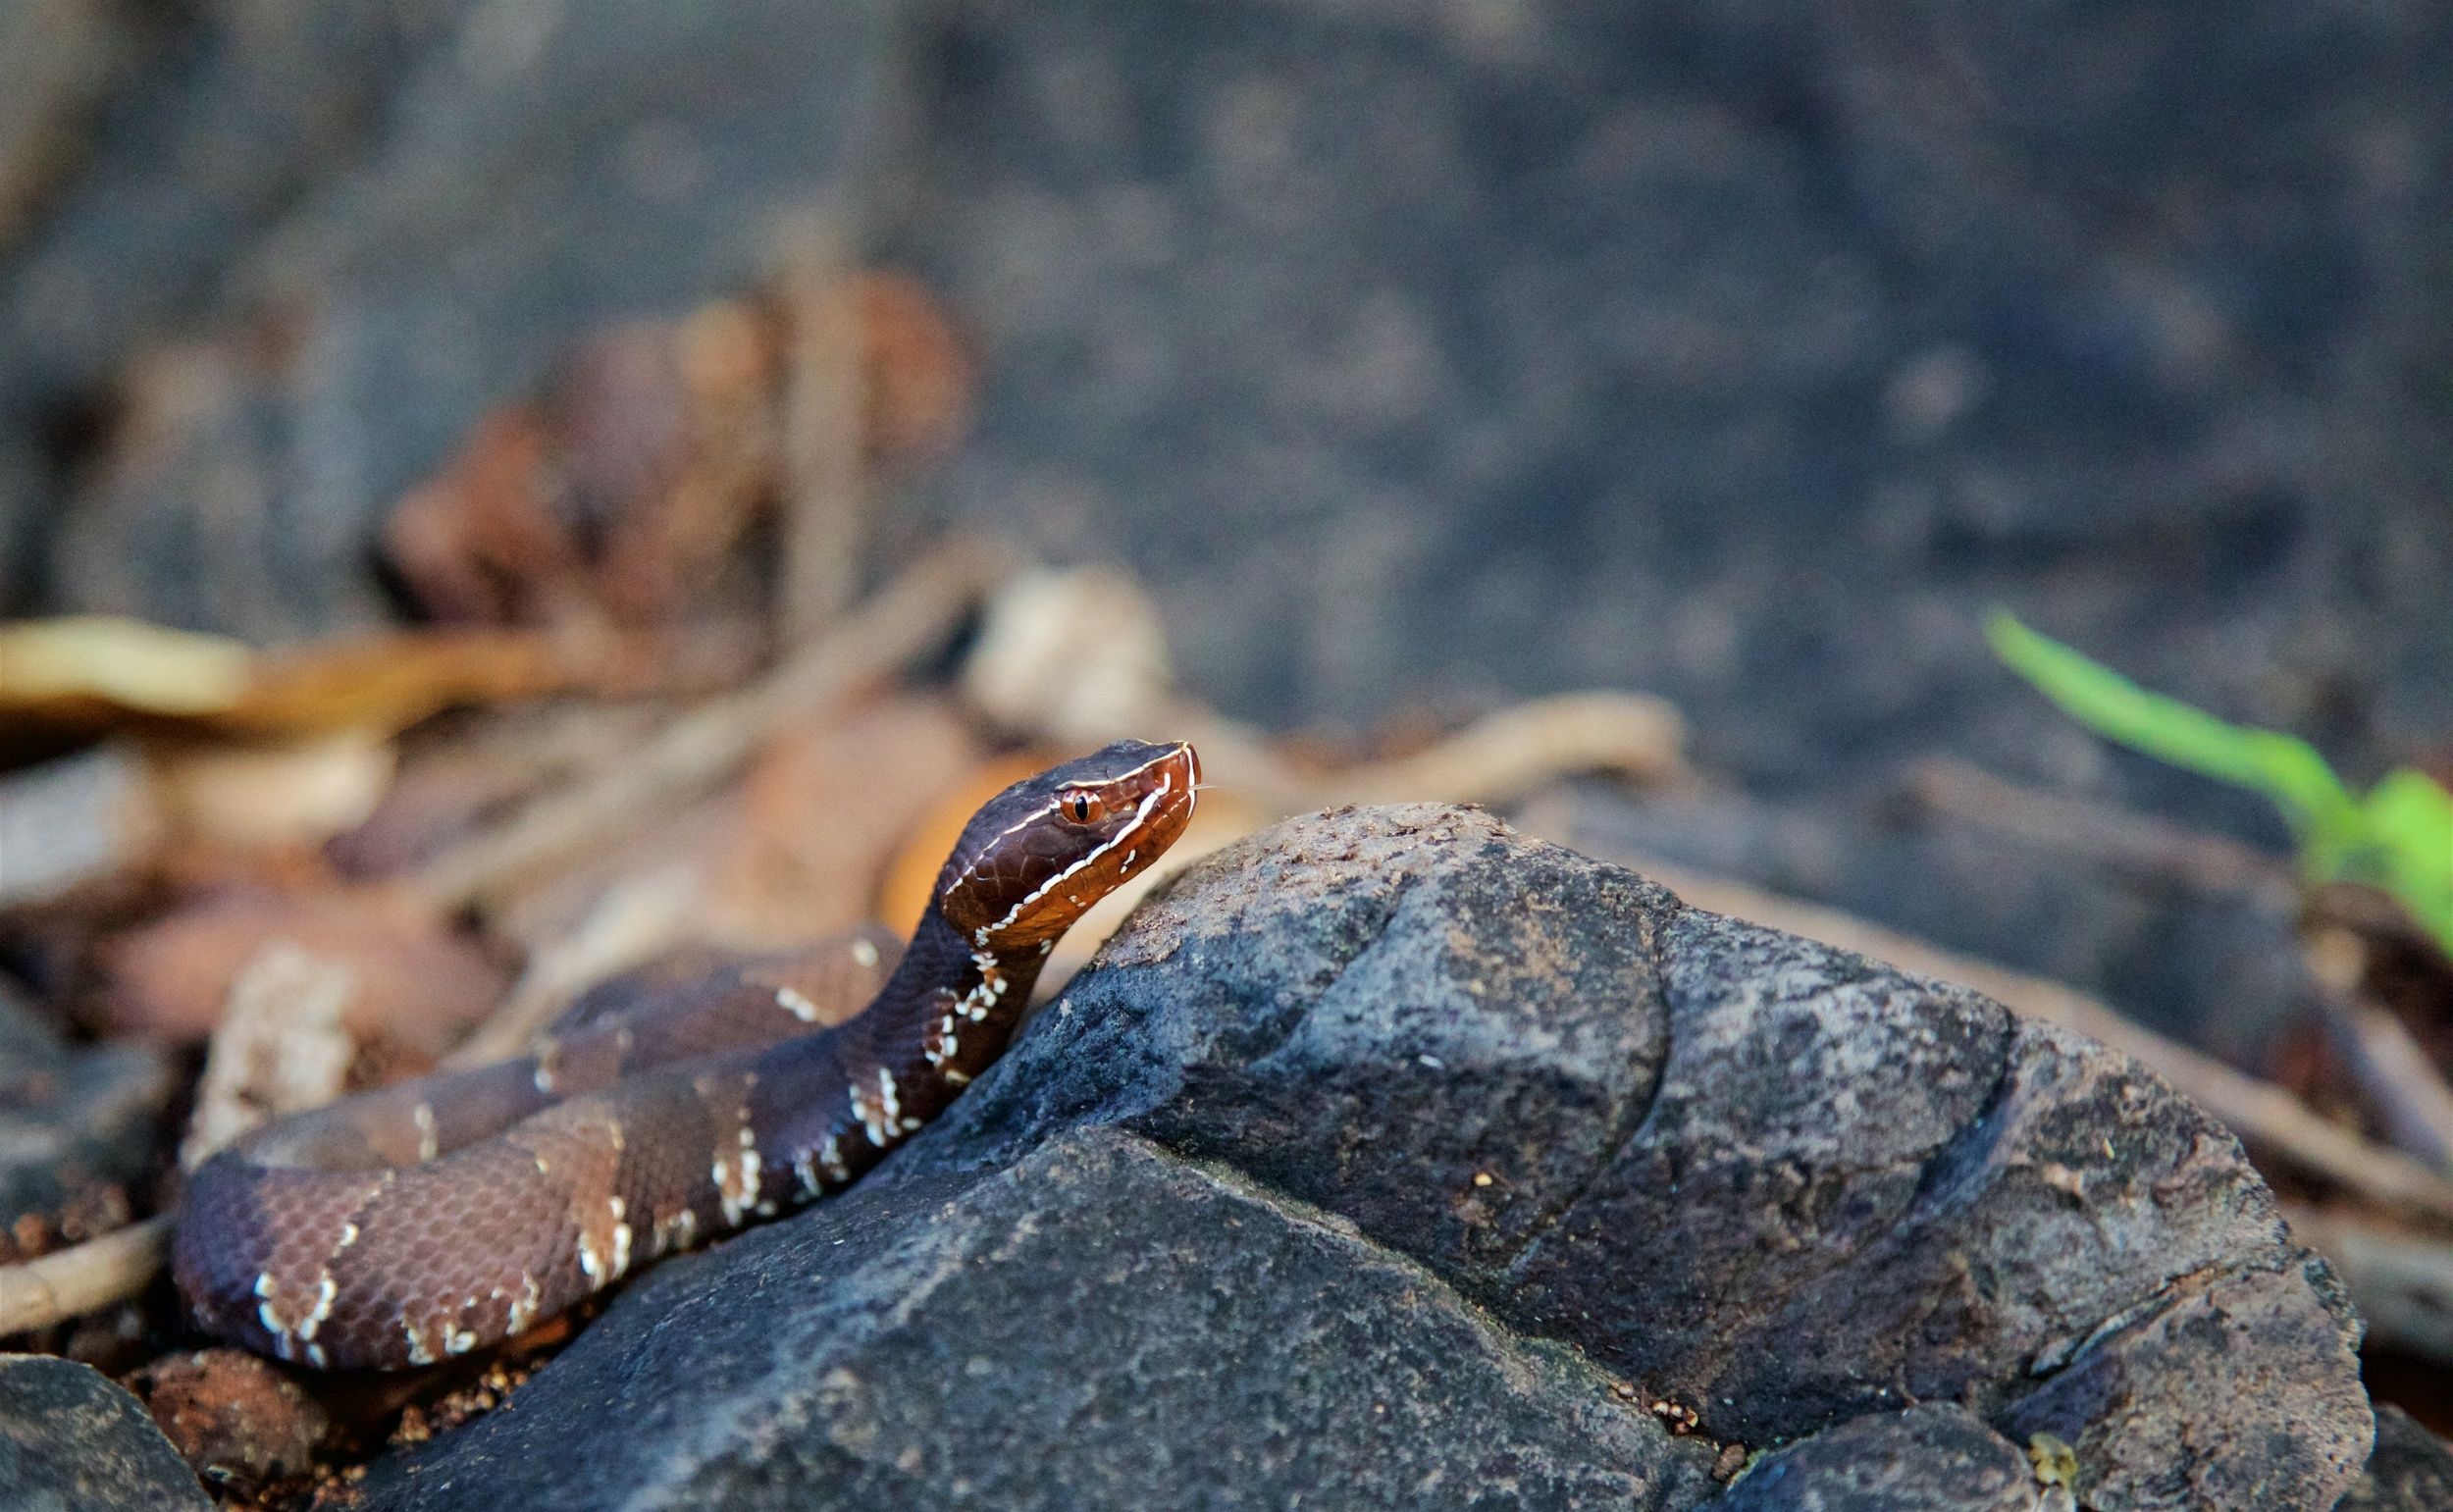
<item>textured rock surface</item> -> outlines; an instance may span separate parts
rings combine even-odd
[[[129,1185],[150,1175],[160,1158],[157,1138],[180,1076],[171,1057],[159,1047],[131,1042],[74,1048],[64,1044],[16,1001],[11,990],[0,984],[0,1231],[26,1215],[53,1217],[65,1206],[88,1200],[102,1187]]]
[[[2316,994],[2298,932],[2301,901],[2280,862],[2268,878],[2243,877],[2232,887],[2174,887],[2169,875],[2082,845],[2062,846],[1951,819],[1888,792],[1857,803],[1804,795],[1776,798],[1722,792],[1632,801],[1622,792],[1592,783],[1547,796],[1520,820],[1546,837],[1605,860],[1645,859],[1758,882],[1794,896],[1809,897],[1956,950],[2093,992],[2131,1017],[2244,1066],[2264,1066],[2284,1032],[2307,1021]]]
[[[2338,1512],[2430,1512],[2453,1507],[2453,1445],[2427,1432],[2398,1408],[2383,1407],[2376,1412],[2376,1446],[2368,1466],[2339,1505]]]
[[[21,1512],[208,1512],[211,1503],[183,1461],[133,1397],[86,1365],[47,1356],[0,1355],[0,1505]]]
[[[2037,1512],[2037,1487],[2027,1456],[1960,1407],[1926,1404],[1896,1415],[1868,1415],[1814,1435],[1759,1461],[1712,1507],[1714,1512]]]
[[[2231,1138],[2129,1063],[1975,998],[1792,938],[1693,912],[1632,874],[1521,839],[1477,811],[1422,808],[1340,812],[1285,825],[1208,861],[1151,904],[946,1118],[846,1199],[649,1277],[501,1412],[372,1479],[373,1507],[912,1505],[976,1492],[985,1503],[1137,1505],[1136,1488],[1201,1486],[1217,1506],[1279,1505],[1296,1485],[1344,1486],[1330,1503],[1696,1505],[1713,1489],[1691,1475],[1721,1441],[1767,1446],[1879,1415],[1830,1447],[1797,1450],[1782,1485],[1873,1496],[1882,1464],[1947,1438],[1973,1505],[1999,1493],[2002,1462],[1976,1424],[2069,1440],[2096,1509],[2327,1508],[2367,1455],[2372,1423],[2352,1353],[2356,1329],[2323,1268],[2289,1245]],[[1695,1414],[1702,1442],[1675,1440],[1626,1400]],[[1894,1415],[1920,1400],[1965,1402],[1966,1421]],[[1947,1493],[1938,1482],[1898,1479],[1899,1495]]]
[[[526,1392],[417,1473],[369,1483],[378,1507],[984,1506],[1042,1509],[1215,1505],[1684,1507],[1708,1488],[1709,1446],[1671,1438],[1586,1363],[1513,1338],[1423,1270],[1235,1175],[1170,1158],[1125,1132],[1094,1129],[1059,1135],[1001,1173],[884,1183],[733,1247],[718,1263],[656,1281],[672,1311],[638,1332],[644,1311],[616,1324],[624,1344],[568,1357],[551,1368],[554,1389],[615,1400],[623,1429],[586,1448],[586,1481],[571,1477],[567,1421]],[[757,1290],[797,1300],[754,1315],[736,1304]]]

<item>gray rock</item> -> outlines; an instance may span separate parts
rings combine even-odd
[[[2323,1379],[2335,1365],[2355,1366],[2356,1325],[2339,1285],[2321,1260],[2304,1252],[2212,1265],[2202,1275],[2180,1277],[2089,1340],[2083,1352],[2002,1414],[2000,1426],[2016,1436],[2050,1432],[2077,1451],[2083,1504],[2106,1508],[2323,1506],[2308,1499],[2318,1486],[2344,1485],[2368,1456],[2373,1432],[2344,1394],[2323,1392]]]
[[[2367,1467],[2338,1505],[2337,1512],[2438,1512],[2453,1507],[2453,1445],[2431,1434],[2398,1408],[2387,1406],[2376,1410],[2376,1445]]]
[[[1479,811],[1427,807],[1338,812],[1283,825],[1206,861],[1149,904],[952,1112],[847,1198],[649,1277],[500,1413],[370,1480],[372,1506],[438,1509],[512,1499],[553,1506],[935,1505],[963,1486],[1035,1505],[1066,1484],[1090,1507],[1136,1486],[1203,1486],[1205,1505],[1279,1505],[1293,1475],[1349,1477],[1334,1504],[1475,1505],[1504,1467],[1512,1505],[1571,1504],[1620,1483],[1668,1507],[1702,1499],[1680,1455],[1727,1443],[1767,1447],[1926,1400],[1952,1400],[2012,1437],[2045,1429],[2078,1448],[2082,1491],[2099,1512],[2232,1506],[2235,1489],[2279,1512],[2330,1507],[2370,1447],[2351,1316],[2321,1263],[2291,1245],[2231,1137],[2135,1065],[1973,996],[1770,931],[1693,912],[1633,874],[1520,838]],[[1919,1417],[1798,1450],[1787,1483],[1872,1495],[1862,1467],[1943,1429]],[[1704,1443],[1681,1447],[1619,1405],[1632,1399],[1696,1420]],[[1999,1455],[1967,1446],[1959,1463],[1980,1488]],[[1185,1375],[1210,1381],[1206,1412],[1181,1411]]]
[[[190,1471],[136,1399],[87,1365],[53,1357],[0,1354],[0,1504],[15,1512],[208,1512],[212,1504]]]
[[[164,1048],[128,1041],[75,1049],[63,1044],[0,984],[0,1231],[26,1215],[50,1215],[105,1185],[130,1186],[150,1175],[161,1163],[160,1136],[170,1101],[181,1088],[180,1069]]]
[[[1711,1507],[1713,1512],[2037,1512],[2037,1487],[2027,1456],[1960,1407],[1928,1403],[1895,1415],[1869,1415],[1813,1435],[1758,1461]]]
[[[1632,863],[1637,857],[1757,881],[1953,949],[2090,991],[2141,1022],[2245,1067],[2266,1066],[2291,1029],[2306,1025],[2316,995],[2297,929],[2303,900],[2280,860],[2267,878],[2243,877],[2235,887],[2174,887],[2172,876],[2083,846],[2063,848],[1925,812],[1896,790],[1858,802],[1833,802],[1829,796],[1771,798],[1727,792],[1631,800],[1622,792],[1591,783],[1545,796],[1523,821],[1545,836],[1601,859]]]
[[[1065,1509],[1221,1506],[1688,1507],[1709,1489],[1710,1445],[1670,1436],[1577,1356],[1516,1339],[1418,1265],[1367,1243],[1347,1225],[1225,1170],[1175,1158],[1120,1129],[1059,1133],[1003,1172],[881,1182],[649,1281],[644,1305],[626,1305],[504,1411],[448,1439],[444,1452],[369,1479],[370,1508],[982,1507]],[[598,1403],[609,1432],[575,1443],[567,1413],[581,1399]]]

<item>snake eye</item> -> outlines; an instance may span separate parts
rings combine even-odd
[[[1075,790],[1060,796],[1060,808],[1077,823],[1086,823],[1090,819],[1094,806],[1092,797],[1086,792]]]

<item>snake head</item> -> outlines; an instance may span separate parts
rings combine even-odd
[[[1049,944],[1086,911],[1125,879],[1145,869],[1180,835],[1194,807],[1200,765],[1190,744],[1123,741],[1018,783],[984,805],[968,823],[940,876],[936,895],[944,917],[979,952],[1003,955]]]

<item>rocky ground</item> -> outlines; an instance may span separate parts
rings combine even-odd
[[[2088,1507],[2330,1507],[2366,1459],[2373,1426],[2353,1352],[2358,1329],[2323,1265],[2285,1241],[2269,1196],[2229,1138],[2130,1063],[1962,993],[1681,906],[1635,875],[1518,838],[1479,812],[1427,808],[1351,811],[1284,825],[1209,860],[1135,919],[981,1084],[891,1167],[838,1202],[650,1275],[501,1411],[417,1452],[379,1463],[363,1487],[369,1507],[1031,1506],[1369,1504],[1966,1508],[2032,1504],[2031,1438],[2045,1433],[2072,1449]],[[1728,1488],[1752,1450],[1780,1447]]]
[[[2356,782],[2402,760],[2453,771],[2453,39],[2434,8],[32,0],[0,11],[0,614],[117,609],[270,644],[387,622],[414,596],[381,546],[404,495],[568,356],[571,343],[742,293],[814,258],[901,269],[966,348],[968,432],[944,457],[874,479],[879,573],[949,525],[988,530],[1056,559],[1126,562],[1159,599],[1183,685],[1270,727],[1344,733],[1443,723],[1507,697],[1601,685],[1666,694],[1685,712],[1701,781],[1672,795],[1554,794],[1546,830],[1597,855],[1657,856],[1837,905],[2096,995],[2304,1096],[2337,1080],[2287,881],[2243,875],[2194,841],[2215,835],[2280,852],[2274,816],[2238,795],[2105,749],[2006,676],[1981,649],[1984,611],[2002,603],[2161,688],[2318,742]],[[1709,924],[1615,875],[1539,852],[1543,879],[1632,931],[1614,944],[1449,852],[1518,842],[1355,835],[1355,852],[1430,881],[1392,898],[1314,833],[1254,874],[1358,901],[1270,913],[1219,871],[1152,912],[902,1175],[835,1210],[660,1274],[521,1397],[521,1408],[388,1465],[365,1493],[378,1505],[458,1505],[524,1485],[617,1400],[630,1416],[590,1440],[634,1504],[794,1504],[809,1486],[861,1485],[871,1497],[1056,1497],[1060,1460],[1000,1456],[984,1475],[894,1383],[962,1397],[980,1432],[1065,1446],[1094,1503],[1229,1459],[1256,1500],[1345,1466],[1360,1500],[1462,1485],[1520,1499],[1861,1507],[2033,1500],[2030,1434],[2074,1445],[2095,1504],[2318,1504],[2359,1456],[2366,1410],[2344,1382],[2345,1322],[2322,1272],[2279,1245],[2265,1190],[2201,1118],[2129,1068],[1997,1011],[1784,943]],[[71,1046],[1,1002],[12,1209],[47,1213],[70,1185],[129,1195],[160,1153],[161,1057],[123,1046]],[[60,1425],[83,1423],[131,1468],[160,1460],[114,1388],[78,1366],[12,1361],[0,1415],[31,1506],[90,1492]],[[2430,1505],[2443,1446],[2403,1417],[2346,1506]],[[1824,1067],[1813,1096],[1760,1072],[1757,1035]],[[1071,1291],[1039,1283],[1070,1235],[1109,1268]],[[1558,1025],[1525,1027],[1463,984],[1503,978]],[[1335,1301],[1276,1331],[1249,1292]],[[651,1357],[698,1372],[702,1395],[666,1399]],[[1969,769],[2011,780],[2009,807],[1965,798]],[[1719,1490],[1731,1452],[1795,1442]],[[906,1313],[874,1304],[964,1265]],[[1287,1417],[1228,1410],[1267,1383]],[[1250,913],[1251,940],[1188,943]]]
[[[1123,559],[1159,592],[1192,687],[1279,727],[1597,683],[1668,693],[1693,714],[1700,752],[1759,805],[1684,840],[1765,873],[2093,989],[2244,1058],[2270,1054],[2301,1006],[2228,915],[2174,930],[2082,866],[2070,928],[2035,932],[1865,857],[1897,832],[1900,763],[1939,754],[2274,842],[2253,804],[2101,750],[1999,676],[1975,631],[1999,602],[2202,704],[2311,734],[2357,775],[2438,749],[2448,724],[2446,336],[2446,37],[2430,7],[2166,6],[2150,18],[1853,8],[1777,19],[1757,6],[1147,7],[861,4],[809,19],[788,4],[557,10],[467,0],[401,8],[48,0],[13,11],[0,197],[0,603],[120,609],[274,640],[386,615],[370,547],[395,498],[581,332],[739,288],[796,256],[810,227],[921,274],[977,347],[983,381],[972,438],[949,465],[904,482],[897,520],[985,524],[1061,558]],[[1992,841],[1984,870],[2071,868]]]

